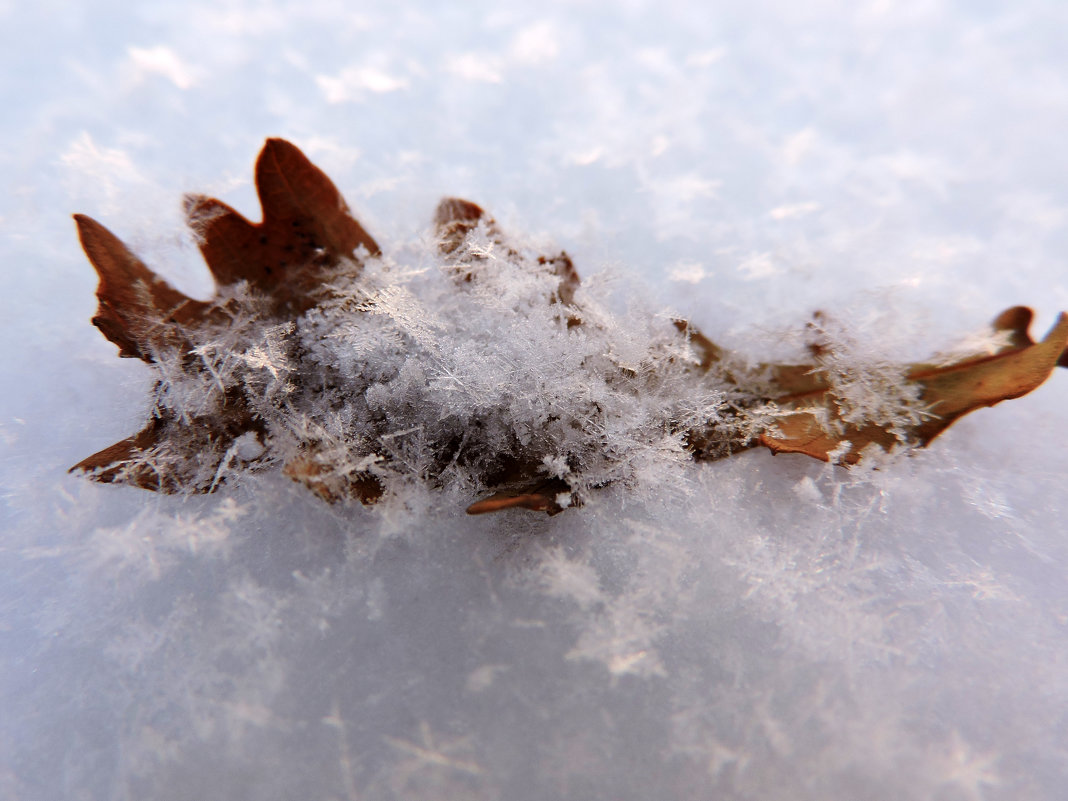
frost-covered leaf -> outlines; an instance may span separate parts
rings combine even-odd
[[[786,410],[798,410],[778,418],[773,429],[762,434],[759,441],[777,453],[801,453],[825,460],[838,460],[851,464],[859,461],[865,448],[874,444],[886,450],[900,444],[925,446],[960,417],[972,411],[1027,394],[1043,383],[1058,364],[1064,366],[1068,350],[1068,316],[1063,313],[1042,342],[1034,342],[1028,332],[1033,312],[1025,307],[1013,307],[1001,313],[992,323],[994,330],[1008,332],[1008,343],[993,355],[983,355],[947,365],[917,364],[906,368],[902,379],[906,387],[915,387],[921,415],[910,424],[845,421],[840,392],[818,366],[786,368],[775,377],[782,387],[793,389],[810,382],[813,386],[773,399]]]
[[[548,254],[504,234],[492,216],[470,201],[447,197],[436,209],[430,268],[391,262],[352,215],[336,187],[295,146],[269,138],[255,165],[263,222],[253,223],[217,199],[188,197],[187,215],[218,288],[211,302],[192,301],[160,279],[107,230],[88,218],[77,217],[83,247],[100,275],[98,326],[126,354],[153,363],[158,376],[152,420],[140,433],[101,451],[75,466],[97,480],[163,491],[211,491],[246,469],[277,468],[327,501],[373,503],[386,496],[401,498],[412,481],[484,495],[466,510],[473,515],[519,508],[551,514],[582,504],[592,490],[611,484],[670,493],[673,471],[686,461],[717,459],[757,445],[852,464],[874,449],[924,445],[967,411],[1027,393],[1067,360],[1068,318],[1063,317],[1043,342],[1034,344],[1027,332],[1032,313],[1018,306],[995,320],[1001,343],[994,352],[919,365],[900,365],[862,355],[836,339],[826,316],[818,312],[806,333],[811,363],[757,365],[723,350],[689,323],[641,306],[618,314],[604,295],[583,285],[567,253]],[[624,663],[642,649],[623,650]]]
[[[100,451],[81,461],[71,469],[85,471],[98,481],[105,483],[120,482],[151,490],[165,489],[165,481],[160,471],[152,467],[147,458],[160,443],[166,423],[159,418],[155,418],[138,433]]]
[[[333,503],[343,499],[355,499],[367,504],[372,504],[381,497],[383,490],[381,483],[375,476],[364,470],[354,469],[346,470],[332,464],[329,459],[320,454],[301,454],[286,463],[283,469],[284,474],[292,479],[301,483],[325,501]]]
[[[126,355],[152,362],[174,358],[176,371],[193,376],[209,373],[220,393],[208,393],[203,413],[190,415],[186,409],[157,406],[151,423],[141,432],[91,456],[74,467],[99,481],[129,483],[147,489],[169,491],[214,489],[232,457],[230,446],[239,436],[263,430],[246,390],[259,387],[225,386],[213,356],[229,350],[212,337],[240,327],[240,317],[294,316],[314,305],[325,275],[344,261],[357,268],[356,250],[377,254],[380,249],[351,214],[333,183],[292,144],[280,139],[268,139],[256,163],[256,184],[263,212],[263,222],[254,225],[221,201],[202,197],[186,198],[189,223],[199,237],[200,248],[219,288],[211,303],[190,299],[157,276],[105,227],[84,215],[75,215],[82,246],[101,278],[97,293],[101,305],[92,322]],[[279,367],[285,360],[277,337],[268,332],[262,343],[252,343],[239,354],[246,368],[266,370],[277,380]],[[243,284],[250,289],[235,294],[232,287]],[[231,370],[226,378],[240,378],[240,371]]]
[[[111,341],[120,347],[120,356],[138,358],[152,363],[154,351],[164,347],[179,348],[188,344],[182,329],[200,326],[211,305],[191,299],[172,287],[152,271],[103,225],[84,215],[74,215],[80,240],[85,252],[98,273],[100,280],[97,291],[99,307],[91,322]]]

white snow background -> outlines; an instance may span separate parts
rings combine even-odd
[[[1066,540],[1068,377],[1062,371],[1031,396],[970,415],[916,456],[853,472],[763,450],[684,470],[648,491],[608,489],[555,518],[517,511],[471,519],[462,510],[472,499],[420,489],[382,508],[331,507],[279,475],[254,478],[205,497],[167,497],[65,474],[70,464],[138,430],[148,410],[152,373],[91,328],[96,277],[77,244],[71,212],[97,217],[179,287],[205,296],[211,284],[181,221],[181,192],[213,193],[256,219],[251,165],[266,136],[291,138],[330,176],[387,254],[424,242],[436,200],[449,193],[484,204],[507,231],[567,249],[586,282],[615,282],[617,295],[689,317],[717,342],[758,358],[796,352],[798,330],[820,308],[883,358],[919,359],[977,330],[1007,305],[1032,305],[1039,335],[1068,304],[1068,53],[1068,5],[1058,1],[728,2],[351,3],[323,1],[0,2],[2,318],[0,622],[0,798],[77,799],[1059,799],[1068,785],[1068,544]]]

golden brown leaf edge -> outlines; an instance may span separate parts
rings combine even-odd
[[[227,290],[243,281],[259,299],[257,314],[282,322],[294,320],[322,300],[327,279],[341,269],[359,273],[366,258],[381,255],[378,245],[353,216],[335,185],[293,143],[269,138],[256,161],[255,178],[263,219],[255,224],[216,198],[186,197],[185,213],[218,288],[212,301],[192,300],[160,278],[103,225],[84,215],[74,215],[82,247],[99,276],[97,313],[91,321],[119,350],[119,355],[156,363],[162,356],[175,357],[185,372],[204,370],[192,353],[196,332],[234,318],[236,297]],[[755,370],[738,369],[734,360],[686,321],[674,322],[679,335],[695,355],[692,370],[748,392],[748,408],[762,407],[766,424],[743,435],[717,436],[713,425],[684,432],[692,456],[698,460],[717,459],[760,444],[777,453],[799,453],[827,461],[855,465],[873,448],[922,447],[966,413],[1032,392],[1059,366],[1068,367],[1068,315],[1062,314],[1044,339],[1036,343],[1028,333],[1033,313],[1026,307],[1013,307],[996,316],[992,327],[1003,335],[996,351],[948,363],[904,365],[900,370],[920,412],[905,424],[858,419],[843,407],[825,342],[810,343],[811,363],[794,365],[761,365]],[[211,492],[222,482],[176,471],[160,472],[154,458],[167,443],[176,441],[191,452],[229,453],[244,434],[263,435],[264,424],[242,393],[229,391],[213,408],[179,418],[160,405],[142,431],[90,456],[73,467],[99,482],[124,483],[161,492]],[[471,515],[518,508],[554,514],[579,501],[566,481],[538,474],[536,463],[521,452],[501,454],[496,472],[484,481],[491,494],[466,509]],[[283,472],[329,502],[351,499],[373,504],[384,492],[379,480],[365,469],[338,473],[312,444],[284,465]],[[464,240],[480,225],[508,253],[508,243],[479,205],[451,197],[440,202],[434,219],[442,258],[461,262],[454,274],[460,284],[473,281],[473,273],[462,269]],[[560,319],[568,328],[583,325],[584,310],[574,296],[581,280],[566,252],[537,259],[560,280],[549,300],[565,310]]]

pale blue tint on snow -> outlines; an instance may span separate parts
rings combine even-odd
[[[265,136],[289,137],[329,174],[388,255],[417,268],[433,261],[425,239],[436,200],[448,193],[483,203],[507,231],[572,255],[583,278],[620,320],[645,308],[687,315],[714,339],[755,358],[798,354],[796,333],[817,307],[843,323],[862,360],[925,358],[1017,302],[1035,307],[1039,334],[1068,303],[1067,5],[1053,0],[1016,2],[472,3],[444,10],[431,3],[161,2],[1,2],[0,237],[6,283],[0,301],[7,336],[1,354],[0,797],[19,799],[873,799],[1058,799],[1068,779],[1068,620],[1064,374],[1030,396],[968,417],[925,452],[859,472],[757,451],[706,466],[635,463],[633,485],[592,494],[586,507],[551,518],[517,513],[473,520],[462,513],[469,496],[413,486],[378,509],[331,507],[277,474],[238,481],[212,497],[176,498],[93,484],[64,472],[81,458],[137,430],[148,408],[152,377],[90,327],[96,278],[78,248],[69,213],[94,215],[180,286],[203,295],[211,289],[180,216],[182,191],[213,193],[256,218],[250,167]]]

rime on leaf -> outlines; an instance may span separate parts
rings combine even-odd
[[[331,282],[341,274],[354,278],[361,270],[360,254],[379,255],[378,245],[354,218],[334,184],[293,145],[281,139],[268,139],[256,162],[255,177],[263,219],[255,224],[221,201],[201,196],[186,197],[186,217],[220,292],[209,302],[188,298],[151,271],[112,233],[90,218],[75,214],[81,244],[100,278],[95,326],[127,356],[151,363],[165,360],[197,378],[210,370],[201,343],[242,315],[287,322],[330,300]],[[856,409],[846,415],[836,382],[844,376],[827,368],[832,343],[813,340],[811,364],[764,365],[749,371],[684,319],[673,321],[680,345],[668,348],[669,363],[688,347],[693,359],[682,368],[687,379],[737,399],[731,413],[748,421],[749,428],[726,425],[729,415],[683,431],[665,419],[665,433],[688,441],[694,459],[712,459],[762,444],[772,450],[855,464],[867,447],[924,446],[964,413],[1033,391],[1058,366],[1068,366],[1068,316],[1062,315],[1043,341],[1035,343],[1028,334],[1031,310],[1014,306],[993,321],[1006,343],[996,352],[951,363],[907,365],[900,370],[901,384],[920,412],[902,423],[856,419]],[[272,435],[267,421],[260,418],[256,385],[233,380],[196,414],[186,415],[159,404],[143,430],[85,459],[74,467],[97,481],[123,483],[164,492],[214,490],[239,451],[239,438],[251,433],[268,444]],[[462,293],[495,268],[497,258],[555,280],[542,297],[553,308],[552,325],[606,333],[579,298],[580,277],[567,253],[530,258],[511,245],[480,205],[448,197],[439,204],[434,217],[440,254]],[[549,455],[515,439],[502,453],[479,454],[484,468],[477,479],[493,494],[468,506],[470,515],[518,508],[555,514],[582,501],[567,480],[546,477],[541,468]],[[374,504],[386,489],[378,475],[367,472],[367,453],[355,457],[353,444],[341,443],[338,457],[310,436],[301,440],[298,453],[284,458],[283,473],[329,502],[347,499]],[[632,369],[582,363],[601,379],[642,392]],[[432,480],[457,462],[464,442],[436,444],[437,463],[424,470]],[[315,377],[311,385],[294,389],[313,394],[338,387]],[[254,306],[242,309],[243,296],[230,288],[246,282]],[[248,351],[246,363],[263,362],[261,353]],[[581,430],[582,419],[568,424]]]
[[[375,503],[383,494],[382,484],[377,478],[366,472],[358,472],[351,474],[338,471],[321,459],[309,454],[303,454],[286,463],[282,471],[286,476],[304,485],[322,499],[331,503],[346,499],[354,499],[368,505]]]
[[[84,250],[99,275],[97,294],[99,307],[91,322],[112,342],[119,346],[121,356],[153,361],[153,351],[162,348],[184,348],[189,344],[181,329],[198,327],[207,315],[210,304],[188,298],[156,275],[113,234],[101,224],[84,215],[74,215],[80,240]]]
[[[924,420],[904,429],[903,437],[891,430],[890,426],[849,424],[841,421],[832,391],[815,368],[783,368],[778,378],[781,386],[796,390],[774,399],[780,406],[799,410],[779,419],[774,430],[761,433],[760,442],[776,453],[802,453],[825,461],[837,457],[846,441],[851,447],[840,459],[852,465],[860,460],[862,450],[874,443],[886,450],[902,442],[923,447],[962,416],[974,410],[1027,394],[1043,383],[1058,364],[1064,366],[1068,345],[1068,315],[1062,314],[1042,342],[1035,343],[1027,332],[1034,314],[1027,307],[1013,307],[1001,313],[991,324],[995,330],[1009,333],[1008,343],[994,354],[967,359],[943,366],[923,364],[911,365],[905,373],[906,381],[921,388],[920,400],[924,407]],[[816,386],[800,391],[795,389],[808,380]]]
[[[445,198],[438,204],[434,217],[434,221],[438,237],[439,252],[447,256],[453,254],[461,247],[470,232],[475,230],[486,214],[481,207],[469,201],[458,198]],[[497,232],[493,219],[488,219],[487,224],[491,234]]]
[[[166,422],[159,418],[153,418],[151,422],[137,434],[123,440],[88,457],[70,469],[88,472],[93,479],[105,483],[128,483],[143,489],[158,491],[176,491],[179,487],[170,487],[158,470],[152,468],[144,457],[151,453],[159,445]]]
[[[280,139],[268,139],[256,163],[256,187],[263,213],[263,222],[254,224],[219,200],[198,196],[185,199],[188,222],[198,236],[200,249],[219,287],[246,281],[254,293],[268,300],[271,315],[290,319],[314,305],[323,277],[343,262],[358,271],[358,247],[378,255],[378,246],[354,218],[334,184],[292,144]],[[75,215],[81,244],[100,277],[97,293],[100,305],[93,322],[120,350],[120,356],[137,357],[151,363],[159,352],[177,352],[182,358],[182,368],[193,373],[202,368],[192,354],[193,334],[209,324],[223,324],[232,314],[218,295],[210,302],[191,300],[155,274],[103,225],[84,215]],[[191,483],[180,476],[160,475],[149,458],[163,441],[184,443],[185,449],[204,447],[203,458],[220,462],[230,445],[244,433],[263,430],[242,392],[228,388],[216,413],[180,422],[165,409],[155,409],[152,421],[143,431],[99,452],[70,469],[86,471],[95,481],[128,483],[158,491],[211,491],[218,481]]]
[[[565,508],[557,502],[562,493],[571,497],[572,505],[576,505],[571,486],[559,479],[546,479],[537,470],[538,460],[529,453],[500,454],[503,465],[486,483],[499,489],[494,495],[468,506],[467,513],[475,515],[515,508],[557,514]],[[463,199],[450,197],[439,202],[434,217],[439,251],[456,270],[456,275],[461,286],[476,281],[472,262],[484,260],[485,256],[476,249],[464,247],[481,224],[490,240],[499,250],[503,258],[521,260],[518,251],[511,245],[494,220],[479,205]],[[551,274],[558,278],[557,290],[547,297],[548,304],[562,304],[571,312],[577,311],[574,295],[580,285],[579,275],[567,253],[562,251],[556,256],[537,256],[537,266],[551,266]],[[570,312],[563,321],[569,329],[581,324],[581,318]]]

